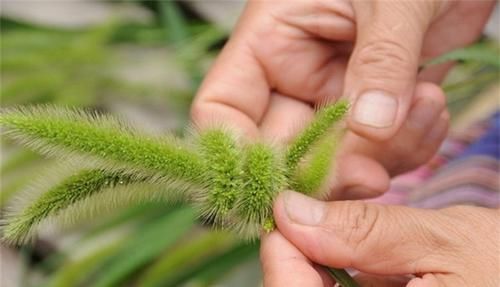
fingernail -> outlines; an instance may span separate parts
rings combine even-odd
[[[353,119],[357,122],[361,124],[377,128],[384,128],[392,126],[395,120],[397,111],[398,104],[395,98],[382,91],[368,91],[359,96],[355,104],[353,115]]]
[[[305,225],[318,225],[323,219],[325,211],[325,203],[322,202],[293,191],[285,191],[284,194],[284,202],[286,213],[289,219],[294,222],[298,224]]]

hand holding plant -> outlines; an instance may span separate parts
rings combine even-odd
[[[145,135],[114,118],[67,109],[49,107],[9,109],[2,112],[0,119],[6,135],[39,152],[66,160],[78,161],[79,169],[61,182],[51,187],[19,214],[12,217],[4,231],[4,239],[17,243],[25,242],[40,223],[55,216],[59,216],[69,209],[89,209],[92,205],[92,199],[99,194],[110,192],[114,202],[133,200],[157,200],[190,202],[197,206],[203,218],[217,227],[231,229],[248,238],[256,238],[261,230],[270,231],[274,228],[271,209],[273,201],[279,192],[287,188],[299,189],[308,194],[321,197],[326,194],[320,192],[325,189],[326,179],[331,170],[337,142],[343,128],[333,125],[346,113],[348,106],[344,101],[320,110],[308,127],[286,148],[259,142],[246,142],[242,139],[238,139],[228,130],[221,128],[213,128],[184,139],[172,137],[157,137]],[[127,187],[129,189],[114,191],[119,187]],[[156,187],[151,190],[147,186]]]
[[[498,223],[500,216],[499,210],[476,207],[457,206],[440,210],[429,210],[364,203],[360,201],[322,202],[291,191],[282,193],[277,200],[274,209],[274,214],[279,231],[268,234],[262,244],[261,255],[265,276],[264,284],[269,287],[286,286],[302,286],[321,287],[335,285],[324,270],[316,268],[314,263],[343,268],[354,268],[362,272],[355,277],[361,286],[427,287],[446,286],[477,286],[492,287],[500,285],[498,255],[500,251],[500,227]],[[412,273],[418,276],[407,276]]]
[[[447,133],[449,115],[445,107],[445,97],[438,84],[452,65],[421,65],[431,58],[476,41],[495,3],[491,1],[329,1],[317,0],[292,2],[274,1],[250,1],[233,35],[207,76],[195,100],[192,111],[194,120],[201,125],[214,120],[233,124],[250,137],[278,138],[286,142],[298,124],[310,118],[315,105],[343,97],[353,101],[353,108],[348,118],[349,128],[337,157],[337,177],[330,195],[330,199],[353,199],[377,196],[387,189],[390,177],[411,169],[427,161],[435,152]],[[310,286],[310,280],[316,278],[319,286],[332,280],[321,281],[324,272],[316,270],[311,262],[317,260],[304,251],[313,249],[319,253],[329,250],[324,246],[312,246],[304,243],[299,251],[280,236],[276,232],[274,236],[282,238],[271,243],[263,241],[269,253],[262,258],[268,286]],[[299,263],[292,259],[289,267],[278,263],[290,258],[300,258]],[[288,275],[301,269],[300,277]],[[494,53],[492,62],[498,64],[498,58]],[[286,237],[299,235],[289,233]],[[288,247],[288,252],[279,243]]]

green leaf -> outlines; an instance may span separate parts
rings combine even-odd
[[[157,257],[159,253],[168,248],[178,240],[192,228],[196,221],[196,213],[192,208],[181,207],[162,217],[136,235],[126,244],[116,256],[111,257],[107,263],[105,264],[101,273],[91,285],[97,287],[119,286],[136,271],[143,267]]]
[[[83,258],[63,265],[55,274],[48,283],[47,287],[59,287],[78,286],[82,283],[87,280],[89,275],[95,272],[100,268],[102,268],[102,263],[111,256],[123,245],[123,241],[117,241],[119,242],[114,242],[101,248],[96,252],[91,253]]]
[[[435,65],[451,61],[469,61],[487,64],[495,67],[500,69],[500,47],[490,44],[485,43],[483,44],[475,44],[464,48],[460,48],[444,54],[425,63],[424,67]]]
[[[189,38],[189,32],[188,32],[186,20],[182,14],[181,10],[179,9],[178,4],[173,1],[160,1],[158,2],[160,10],[162,23],[165,30],[167,36],[171,43],[175,44],[179,44]]]
[[[236,240],[228,234],[217,232],[207,232],[179,246],[172,250],[168,250],[165,254],[158,259],[158,261],[148,268],[138,280],[138,286],[146,287],[163,286],[177,286],[184,278],[186,274],[190,274],[192,270],[211,258],[224,251]]]
[[[223,254],[206,262],[201,266],[192,270],[191,273],[185,277],[189,279],[189,286],[213,286],[227,273],[243,262],[251,258],[258,257],[259,245],[256,241],[252,243],[240,244]]]

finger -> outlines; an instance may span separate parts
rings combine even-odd
[[[337,162],[336,173],[336,180],[333,185],[330,199],[359,199],[379,196],[388,190],[390,177],[412,169],[426,162],[438,149],[446,133],[446,127],[439,118],[445,109],[446,101],[445,95],[439,87],[431,83],[419,83],[416,88],[413,102],[407,119],[395,136],[388,141],[381,143],[370,141],[351,133],[345,136]],[[435,136],[430,136],[435,132]]]
[[[421,49],[425,33],[434,14],[435,6],[432,1],[427,2],[395,1],[354,1],[353,5],[356,12],[357,26],[357,34],[356,45],[350,60],[346,74],[344,95],[352,100],[354,104],[349,120],[349,127],[355,132],[365,137],[380,140],[386,140],[395,134],[405,119],[411,103],[415,87]]]
[[[457,48],[466,46],[476,42],[481,35],[485,25],[490,17],[488,17],[497,3],[497,1],[440,1],[443,3],[439,14],[430,26],[426,34],[422,51],[422,63]],[[430,81],[436,83],[440,83],[444,78],[447,72],[452,66],[449,62],[437,65],[433,65],[429,67],[425,67],[419,74],[420,80]],[[460,35],[455,35],[449,32],[454,31],[460,31]],[[461,15],[460,21],[457,20],[457,15]]]
[[[349,153],[345,154],[340,154],[336,161],[338,165],[335,169],[335,179],[329,195],[330,200],[360,199],[365,198],[376,197],[381,195],[388,190],[390,181],[387,172],[379,162],[365,155],[353,153]]]
[[[322,270],[316,268],[313,263],[309,260],[295,247],[278,232],[273,232],[262,237],[260,254],[264,276],[264,286],[269,287],[278,287],[285,286],[289,287],[300,286],[309,286],[314,287],[333,286],[333,282],[329,276]]]
[[[424,82],[417,84],[415,92],[415,100],[412,106],[408,117],[403,126],[397,134],[397,137],[406,141],[400,144],[402,145],[408,145],[411,143],[418,145],[424,140],[426,135],[436,123],[442,113],[446,108],[446,96],[440,87],[432,83]]]
[[[392,140],[388,140],[386,147],[392,151],[391,156],[383,155],[375,150],[373,151],[374,157],[385,166],[391,177],[413,169],[418,166],[425,163],[433,156],[444,139],[447,128],[441,121],[448,121],[444,118],[439,118],[445,113],[446,107],[446,98],[441,88],[431,83],[419,83],[416,88],[415,93],[415,99],[412,105],[407,118]],[[434,130],[435,136],[430,136]],[[400,159],[405,158],[405,160]]]
[[[277,226],[280,232],[306,256],[314,262],[329,266],[341,268],[351,267],[367,273],[385,275],[410,274],[430,272],[450,272],[445,265],[439,263],[444,262],[453,263],[447,251],[458,247],[453,244],[452,232],[448,231],[449,217],[442,221],[438,211],[428,210],[421,210],[397,206],[386,206],[355,201],[333,202],[327,203],[316,200],[295,192],[288,191],[283,193],[277,198],[274,208],[274,214]]]
[[[248,42],[253,33],[244,27],[252,27],[256,18],[248,8],[241,18],[239,27],[228,42],[205,78],[192,104],[191,115],[194,122],[200,128],[212,125],[222,123],[241,131],[249,137],[258,137],[258,126],[266,110],[270,95],[270,87],[264,69],[256,57],[252,47]]]
[[[437,153],[442,144],[448,135],[448,133],[450,122],[450,116],[448,111],[444,110],[436,120],[434,125],[426,135],[425,139],[421,143],[420,147],[416,156],[424,158],[429,158]]]
[[[291,97],[285,96],[277,93],[273,93],[270,100],[266,113],[259,126],[262,137],[272,142],[281,143],[286,143],[293,139],[296,135],[314,116],[314,110],[311,106],[304,102]]]

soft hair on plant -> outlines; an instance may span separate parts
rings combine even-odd
[[[182,139],[171,136],[158,137],[144,134],[116,118],[78,110],[45,106],[40,107],[9,109],[2,111],[0,121],[5,135],[38,152],[65,160],[84,159],[87,166],[49,188],[25,208],[9,217],[3,236],[8,242],[21,243],[29,239],[41,222],[62,214],[73,214],[67,210],[79,208],[92,208],[92,201],[106,191],[129,185],[139,186],[148,184],[159,187],[155,191],[162,196],[143,193],[141,196],[163,201],[180,200],[194,204],[202,218],[218,228],[234,230],[244,238],[256,238],[261,230],[271,231],[274,227],[272,216],[272,203],[280,191],[292,188],[313,196],[321,196],[320,191],[330,173],[339,135],[339,128],[334,125],[347,112],[348,104],[342,101],[322,108],[308,126],[286,147],[279,147],[261,142],[239,142],[231,132],[222,128],[215,128],[197,133],[192,138]],[[130,199],[130,193],[122,191],[109,193],[116,201]]]

